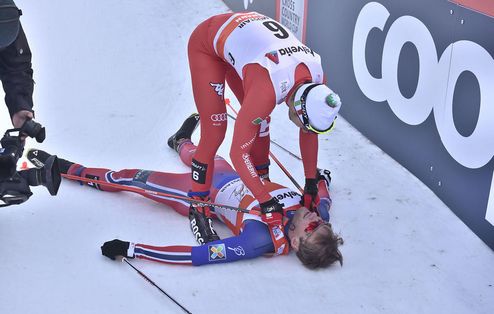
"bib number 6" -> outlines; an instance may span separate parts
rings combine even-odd
[[[278,23],[274,21],[267,21],[262,23],[266,28],[273,32],[274,32],[274,36],[280,39],[285,39],[289,37],[289,33],[287,32],[283,26]]]

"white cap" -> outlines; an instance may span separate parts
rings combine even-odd
[[[339,96],[327,86],[323,84],[307,83],[309,84],[304,84],[297,89],[294,99],[294,103],[300,120],[305,124],[303,116],[304,106],[309,124],[315,129],[323,131],[329,129],[334,121],[341,106],[341,101]],[[305,95],[305,99],[300,99]],[[305,100],[305,106],[302,104]]]

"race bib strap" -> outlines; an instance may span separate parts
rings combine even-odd
[[[287,240],[285,237],[284,233],[283,228],[281,225],[277,225],[271,226],[268,225],[269,230],[274,246],[274,252],[271,256],[285,255],[289,253],[289,245]]]

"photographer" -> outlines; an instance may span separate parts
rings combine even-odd
[[[33,101],[32,97],[34,84],[31,62],[32,55],[25,35],[19,20],[22,13],[16,6],[12,0],[0,0],[0,78],[2,82],[5,93],[5,100],[14,127],[19,128],[23,125],[25,121],[33,118]]]
[[[12,0],[0,0],[0,77],[5,93],[5,100],[14,128],[7,130],[0,141],[0,207],[23,203],[32,195],[30,186],[44,185],[52,195],[56,195],[61,179],[58,164],[58,160],[55,155],[44,167],[39,169],[35,168],[17,172],[17,162],[23,152],[26,136],[34,137],[40,144],[45,138],[45,129],[38,123],[32,120],[34,116],[32,95],[34,83],[31,62],[31,52],[25,35],[19,20],[22,13]]]

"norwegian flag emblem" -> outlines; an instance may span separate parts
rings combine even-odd
[[[279,62],[279,59],[277,51],[272,51],[265,54],[265,56],[269,59],[276,64],[280,63]]]

